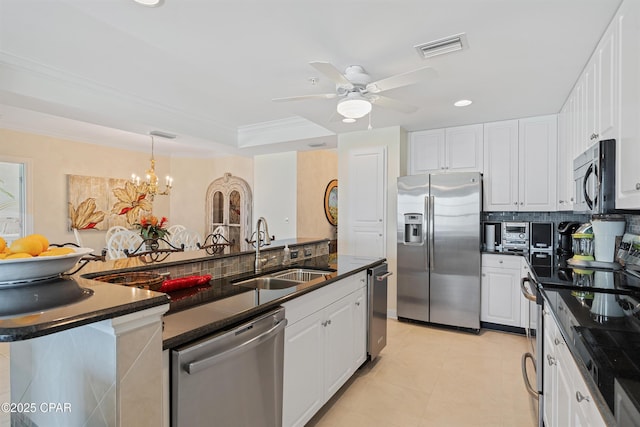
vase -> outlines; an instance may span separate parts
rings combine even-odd
[[[159,236],[156,234],[152,235],[150,235],[149,238],[145,239],[145,247],[147,252],[154,252],[158,250],[159,248],[159,244],[158,240]]]

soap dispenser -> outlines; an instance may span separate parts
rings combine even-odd
[[[288,244],[285,244],[283,256],[283,265],[288,265],[290,262],[291,258],[290,254],[290,250],[288,246]]]

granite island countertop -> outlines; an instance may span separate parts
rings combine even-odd
[[[276,292],[263,298],[258,290],[248,287],[239,287],[233,283],[256,275],[252,272],[212,280],[209,289],[185,297],[197,299],[199,303],[194,307],[170,312],[164,316],[163,349],[173,348],[240,323],[279,306],[283,303],[384,262],[384,258],[376,258],[341,255],[334,257],[324,255],[273,269],[293,268],[300,267],[305,268],[326,269],[327,273],[322,279],[318,279]],[[181,302],[181,292],[188,294],[189,290],[171,293],[172,301],[177,299],[176,304]],[[268,274],[268,269],[260,274]]]

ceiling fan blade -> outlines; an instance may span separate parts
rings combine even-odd
[[[437,71],[431,67],[424,67],[419,69],[388,77],[366,85],[366,90],[371,93],[377,93],[408,85],[414,84],[427,79],[437,77]]]
[[[322,73],[333,81],[337,84],[344,86],[348,89],[352,89],[354,87],[352,83],[333,65],[331,63],[319,61],[310,62],[310,65]]]
[[[392,109],[406,113],[412,113],[418,110],[418,107],[398,101],[394,99],[384,96],[376,95],[371,97],[371,100],[374,105],[386,108]]]
[[[298,96],[289,97],[277,98],[272,99],[272,101],[277,102],[294,101],[310,99],[332,99],[337,97],[337,94],[333,93],[326,93],[322,94],[314,94]]]

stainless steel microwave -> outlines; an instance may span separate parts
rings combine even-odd
[[[583,153],[574,159],[574,182],[575,188],[574,213],[580,213],[603,214],[615,211],[615,147],[617,142],[613,139],[599,141]]]

